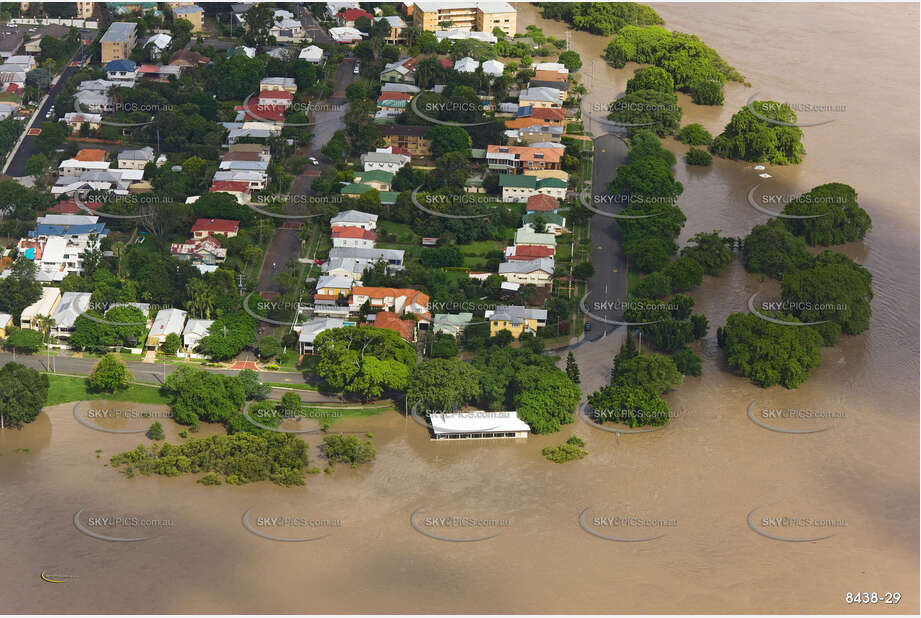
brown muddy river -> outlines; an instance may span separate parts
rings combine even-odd
[[[823,351],[823,364],[798,390],[760,389],[722,369],[714,331],[756,291],[775,291],[735,265],[693,293],[712,328],[700,346],[704,372],[667,397],[676,416],[666,429],[624,436],[595,430],[580,421],[560,434],[517,441],[432,443],[425,430],[395,413],[338,422],[335,429],[373,432],[378,459],[366,468],[308,476],[306,488],[284,489],[268,483],[239,487],[203,487],[190,478],[127,478],[103,465],[112,454],[147,441],[141,435],[102,433],[75,421],[72,403],[53,407],[23,431],[0,433],[0,524],[3,552],[0,607],[9,612],[655,612],[860,612],[867,607],[845,604],[846,592],[900,592],[900,604],[874,606],[873,613],[918,613],[918,408],[919,11],[917,5],[655,5],[669,28],[697,33],[753,84],[730,84],[723,108],[698,108],[682,95],[683,123],[702,122],[714,135],[753,94],[782,101],[847,106],[814,120],[835,119],[831,124],[805,129],[806,158],[801,165],[767,170],[774,178],[763,180],[748,165],[716,159],[709,169],[690,169],[680,161],[674,171],[685,187],[680,203],[688,218],[682,238],[713,229],[740,236],[768,218],[749,207],[745,196],[760,181],[777,194],[794,194],[833,180],[853,185],[875,225],[865,241],[841,248],[873,272],[875,294],[871,330]],[[623,90],[636,65],[614,71],[600,58],[608,39],[576,32],[572,39],[583,60],[582,78],[592,93],[586,103],[607,102]],[[542,459],[540,448],[563,441],[572,432],[587,440],[588,458],[561,466]],[[581,353],[586,382],[597,384],[620,341],[615,336]],[[826,415],[819,419],[777,418],[768,422],[778,428],[826,431],[796,434],[773,432],[755,424],[745,413],[754,400],[753,410],[793,410]],[[131,542],[98,540],[75,529],[74,513],[86,529],[94,517],[122,515],[129,524],[92,528],[110,536],[148,539]],[[564,24],[542,21],[530,5],[519,4],[519,29],[536,22],[549,34],[563,34]],[[319,539],[294,543],[262,538],[244,528],[242,517],[248,510],[250,526],[273,537]],[[411,524],[412,513],[418,529],[457,540],[493,537],[475,542],[449,542],[421,534]],[[474,518],[477,526],[436,525],[453,516]],[[72,577],[61,585],[41,582],[40,572]],[[748,517],[766,534],[800,542],[778,541],[754,532]],[[89,403],[98,407],[132,409],[132,404]],[[312,463],[324,467],[310,436]],[[667,138],[666,145],[680,155],[685,147]],[[271,526],[274,516],[300,523]],[[166,421],[168,438],[175,440],[177,427]],[[119,420],[117,429],[143,425]]]

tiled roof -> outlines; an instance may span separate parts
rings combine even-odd
[[[196,220],[191,229],[192,232],[207,231],[213,233],[218,233],[239,232],[240,221],[215,218],[210,219],[206,218],[200,218]]]
[[[547,212],[551,212],[554,210],[559,208],[559,204],[558,200],[550,196],[543,194],[537,194],[528,198],[526,206],[526,211]]]

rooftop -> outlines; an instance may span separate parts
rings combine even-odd
[[[113,22],[100,40],[102,43],[111,42],[129,42],[137,27],[137,24],[133,22]]]

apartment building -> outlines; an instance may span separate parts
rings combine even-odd
[[[125,59],[129,58],[130,54],[136,44],[136,34],[137,24],[133,22],[113,22],[100,40],[101,48],[101,63],[104,65],[114,60]]]
[[[446,2],[424,1],[414,3],[412,10],[413,24],[423,30],[430,31],[442,30],[446,28],[491,32],[497,27],[511,37],[517,30],[517,10],[506,2]]]
[[[179,6],[171,9],[175,20],[184,19],[190,22],[193,25],[192,32],[203,32],[203,17],[204,13],[202,8],[196,5],[192,4],[191,5]]]
[[[427,157],[431,155],[431,140],[424,137],[424,136],[429,127],[417,125],[390,125],[381,127],[381,134],[386,146],[392,148],[397,148],[402,150],[408,152],[411,157]]]

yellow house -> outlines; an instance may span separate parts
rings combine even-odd
[[[314,297],[315,300],[335,300],[342,296],[347,297],[351,295],[354,280],[350,277],[334,275],[325,275],[320,277],[317,283],[316,293]]]
[[[522,306],[499,306],[493,311],[487,311],[486,315],[490,325],[490,335],[492,336],[502,331],[510,331],[516,340],[524,332],[536,334],[537,329],[546,325],[547,311],[542,309],[529,309]]]

